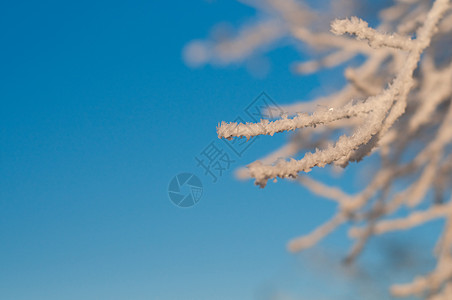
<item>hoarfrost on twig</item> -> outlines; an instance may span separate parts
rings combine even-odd
[[[269,178],[298,178],[298,182],[314,193],[336,202],[339,210],[331,219],[308,235],[293,239],[287,247],[292,251],[299,251],[315,245],[339,226],[349,222],[356,223],[348,232],[356,241],[347,258],[349,262],[358,255],[370,237],[391,231],[405,230],[442,217],[446,221],[436,249],[437,267],[428,275],[416,277],[411,283],[393,286],[390,291],[396,296],[421,295],[430,300],[452,299],[452,162],[452,16],[449,0],[426,1],[428,0],[397,1],[380,12],[380,26],[371,29],[366,21],[351,15],[344,19],[336,19],[331,24],[331,31],[319,31],[315,16],[323,14],[296,0],[245,1],[260,11],[265,18],[242,28],[236,36],[227,40],[195,42],[186,48],[195,54],[187,57],[189,63],[201,63],[224,64],[243,61],[256,51],[286,37],[297,43],[303,43],[317,50],[328,50],[323,57],[296,64],[294,71],[301,73],[314,72],[322,68],[337,66],[358,55],[363,55],[366,59],[359,67],[345,69],[345,75],[349,83],[341,90],[325,97],[281,107],[288,113],[275,120],[262,120],[256,123],[233,123],[221,122],[217,128],[218,137],[229,139],[241,137],[249,138],[259,135],[272,135],[285,131],[294,131],[292,141],[262,160],[255,161],[239,172],[241,178],[252,177],[260,187],[265,187]],[[329,186],[301,173],[330,164],[344,167],[351,162],[360,161],[369,155],[380,155],[380,164],[369,183],[360,193],[348,194],[338,187]],[[395,182],[403,178],[407,183],[401,188],[395,188]],[[405,207],[410,211],[406,216],[393,216]],[[339,132],[343,134],[334,142],[329,141]],[[412,157],[409,161],[403,160],[408,151]],[[299,160],[292,158],[300,154],[305,155]],[[427,195],[432,191],[435,195],[433,200]],[[319,139],[315,132],[321,132]],[[317,107],[328,107],[321,110]]]

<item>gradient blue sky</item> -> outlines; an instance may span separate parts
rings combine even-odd
[[[255,11],[232,1],[3,1],[0,5],[0,176],[0,299],[10,300],[35,299],[267,299],[276,294],[315,296],[322,299],[339,292],[344,296],[352,290],[343,281],[313,271],[314,267],[285,251],[286,241],[312,229],[334,212],[334,205],[314,197],[293,183],[281,182],[260,190],[250,182],[237,182],[231,171],[226,173],[214,185],[197,166],[194,157],[216,137],[215,127],[219,121],[234,119],[257,96],[264,90],[278,103],[288,103],[320,92],[319,86],[330,82],[335,70],[307,77],[297,77],[290,73],[290,63],[301,57],[292,49],[281,49],[270,53],[271,73],[264,79],[253,78],[243,67],[234,66],[223,69],[209,67],[193,70],[184,65],[181,54],[184,45],[192,39],[205,37],[212,26],[221,20],[239,24]],[[168,200],[167,185],[171,178],[181,172],[193,172],[201,178],[205,188],[203,198],[194,208],[178,209]],[[283,143],[287,136],[283,134],[272,138],[262,137],[234,166],[246,164]],[[342,231],[327,240],[320,249],[333,256],[330,267],[337,264],[348,242]],[[378,261],[378,255],[369,255],[369,260]]]

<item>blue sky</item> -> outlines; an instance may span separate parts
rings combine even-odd
[[[334,205],[311,195],[296,185],[281,181],[262,190],[247,182],[236,182],[232,171],[227,172],[214,184],[196,164],[195,158],[211,141],[217,141],[215,129],[219,121],[234,119],[263,90],[279,103],[289,103],[319,92],[319,87],[338,74],[333,71],[306,77],[296,77],[290,71],[290,63],[301,57],[292,49],[279,49],[269,54],[272,72],[265,79],[255,79],[240,65],[221,69],[209,66],[193,70],[185,66],[182,59],[182,49],[190,40],[207,36],[211,27],[222,20],[239,24],[255,13],[252,9],[230,1],[18,1],[0,3],[0,54],[0,251],[0,299],[268,299],[278,293],[326,298],[340,291],[344,295],[351,292],[347,285],[324,275],[313,275],[312,267],[303,260],[286,252],[285,245],[288,240],[314,228],[334,212]],[[177,208],[168,200],[167,187],[172,177],[181,172],[192,172],[199,176],[204,185],[204,195],[197,205],[188,209]],[[260,138],[231,168],[249,163],[283,143],[287,136],[283,135]],[[327,240],[321,248],[338,259],[330,262],[337,264],[348,242],[342,231]],[[329,278],[331,286],[325,290],[321,278]]]

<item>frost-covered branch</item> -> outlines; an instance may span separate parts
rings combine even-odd
[[[331,219],[307,235],[293,239],[287,247],[292,251],[299,251],[314,246],[340,226],[352,223],[349,234],[355,241],[346,260],[351,261],[361,252],[370,237],[393,231],[409,229],[439,218],[446,219],[437,247],[437,267],[429,274],[414,278],[413,282],[392,287],[391,292],[400,297],[415,295],[431,300],[452,300],[452,51],[452,13],[450,0],[397,0],[389,7],[379,11],[379,25],[373,28],[364,20],[354,16],[353,5],[338,18],[332,17],[341,5],[332,0],[331,13],[310,8],[307,1],[285,0],[245,0],[246,4],[256,8],[259,17],[243,26],[236,34],[222,39],[212,38],[191,43],[186,49],[186,58],[190,64],[226,64],[246,61],[255,54],[270,50],[282,40],[297,47],[300,43],[317,53],[312,59],[295,63],[293,71],[304,74],[341,65],[359,56],[365,59],[359,66],[345,68],[344,77],[349,81],[340,91],[311,100],[280,106],[286,114],[274,120],[261,120],[256,123],[235,123],[221,122],[217,128],[218,137],[228,139],[269,135],[291,131],[290,142],[263,158],[250,164],[238,172],[240,178],[254,178],[255,184],[264,187],[270,179],[299,177],[297,181],[313,193],[336,202],[339,209]],[[330,186],[306,174],[314,167],[344,167],[353,162],[368,163],[367,156],[377,157],[369,168],[365,165],[369,180],[361,190],[355,193],[347,193],[338,186]]]
[[[413,42],[410,38],[401,36],[397,34],[393,34],[389,35],[380,33],[374,29],[368,27],[368,23],[356,17],[351,17],[350,19],[336,20],[331,24],[331,30],[334,34],[338,35],[342,35],[348,33],[355,35],[358,39],[363,40],[367,40],[370,46],[375,48],[388,47],[409,51],[414,48]]]
[[[339,109],[330,108],[324,112],[316,112],[310,115],[298,113],[296,117],[290,118],[283,116],[280,120],[270,121],[265,119],[258,123],[230,123],[222,122],[217,129],[218,137],[223,138],[230,139],[234,137],[246,137],[247,139],[259,135],[269,135],[273,136],[276,133],[286,131],[291,131],[306,127],[315,127],[319,125],[327,124],[335,121],[347,118],[354,117],[371,112],[374,108],[371,102],[354,105],[352,102]]]

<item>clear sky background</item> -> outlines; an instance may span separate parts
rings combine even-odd
[[[349,276],[337,276],[341,260],[349,243],[343,230],[332,236],[317,248],[301,256],[292,255],[284,248],[289,239],[310,231],[334,213],[334,204],[313,196],[294,183],[280,181],[261,190],[249,182],[238,182],[233,175],[233,169],[251,162],[285,142],[288,136],[262,137],[214,183],[196,164],[195,157],[213,140],[218,142],[215,129],[219,121],[231,121],[264,90],[277,102],[286,104],[320,94],[323,86],[343,83],[336,70],[305,77],[294,76],[290,71],[290,62],[302,59],[293,49],[283,48],[270,53],[271,71],[265,78],[256,79],[242,66],[190,69],[182,62],[182,49],[190,40],[207,36],[212,26],[222,21],[240,24],[255,13],[252,9],[231,1],[2,1],[0,8],[0,299],[10,300],[131,299],[277,299],[331,299],[333,294],[348,300],[360,299],[372,289],[374,297],[388,297],[384,289],[389,280],[381,257],[402,247],[392,247],[395,237],[386,238],[365,254],[354,268],[347,270]],[[181,172],[195,173],[204,183],[204,194],[199,203],[190,209],[179,209],[168,200],[167,187],[172,177]],[[398,240],[398,245],[408,245],[412,248],[427,248],[436,236],[430,227],[419,233],[424,241]],[[348,179],[334,179],[352,190],[361,184]],[[410,275],[402,265],[400,279],[409,280]]]

